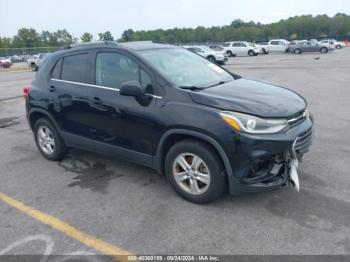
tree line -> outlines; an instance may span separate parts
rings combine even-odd
[[[175,28],[166,30],[160,29],[135,31],[132,29],[125,30],[117,41],[135,41],[150,40],[167,43],[187,43],[210,42],[222,42],[234,40],[259,41],[264,41],[275,38],[292,39],[302,39],[332,37],[345,38],[350,38],[350,15],[339,13],[332,17],[325,15],[319,15],[315,16],[309,15],[296,16],[281,20],[278,22],[267,24],[262,24],[258,22],[246,22],[240,19],[234,19],[230,25],[221,26],[189,28]],[[58,30],[54,32],[45,31],[39,32],[31,28],[21,28],[14,37],[0,37],[0,48],[13,48],[48,47],[54,47],[63,46],[78,42],[91,42],[95,37],[90,33],[86,32],[79,38],[73,37],[66,29]],[[98,34],[98,40],[107,41],[114,41],[115,39],[110,31],[106,31]]]
[[[166,30],[161,29],[145,31],[133,31],[131,28],[123,32],[121,40],[126,41],[150,40],[168,43],[189,43],[212,42],[221,42],[237,40],[254,41],[265,41],[278,38],[293,40],[294,39],[305,39],[330,37],[349,38],[350,34],[350,15],[339,13],[332,17],[325,15],[320,15],[314,16],[310,15],[296,16],[275,23],[265,24],[258,23],[251,21],[246,23],[240,19],[235,19],[230,25],[220,26],[215,26],[207,28],[200,26],[196,28],[177,28]]]
[[[80,38],[73,37],[66,29],[58,30],[54,32],[50,32],[45,30],[39,33],[33,28],[21,28],[13,38],[6,37],[0,37],[0,48],[23,48],[46,47],[57,47],[66,46],[73,43],[82,42],[91,42],[93,39],[93,34],[86,32]],[[105,41],[114,41],[113,34],[109,31],[98,34],[98,40]]]

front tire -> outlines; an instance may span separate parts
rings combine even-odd
[[[202,204],[213,201],[221,196],[225,190],[226,184],[226,180],[223,174],[224,168],[220,159],[211,147],[199,141],[193,140],[184,140],[174,145],[169,151],[166,157],[165,164],[165,170],[167,178],[175,191],[183,198],[191,202]]]
[[[53,124],[46,118],[41,118],[35,122],[33,130],[34,130],[34,135],[36,144],[40,152],[46,159],[54,161],[60,160],[65,156],[66,148],[64,142],[61,138],[57,130]]]
[[[249,50],[248,53],[249,56],[254,56],[255,54],[256,53],[252,50]]]
[[[294,54],[301,54],[301,52],[302,54],[301,49],[297,48],[294,50]]]
[[[227,56],[229,57],[233,57],[234,56],[232,52],[232,50],[231,52],[230,50],[226,52]]]

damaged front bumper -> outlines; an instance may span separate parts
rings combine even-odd
[[[231,144],[233,150],[231,153],[231,164],[233,171],[233,175],[229,177],[230,194],[240,194],[244,193],[266,191],[271,190],[285,186],[293,186],[298,192],[300,189],[299,178],[297,170],[299,161],[309,149],[314,139],[313,120],[309,118],[299,125],[294,127],[284,134],[266,135],[239,135],[239,139],[235,138],[235,142]]]

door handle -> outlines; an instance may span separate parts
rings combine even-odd
[[[56,90],[55,86],[51,85],[49,88],[50,93],[51,92],[55,92]]]

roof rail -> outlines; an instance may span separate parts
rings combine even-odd
[[[120,46],[117,42],[111,41],[97,41],[95,42],[89,42],[79,43],[71,44],[67,47],[70,48],[82,47],[97,46],[105,45],[114,46]]]

